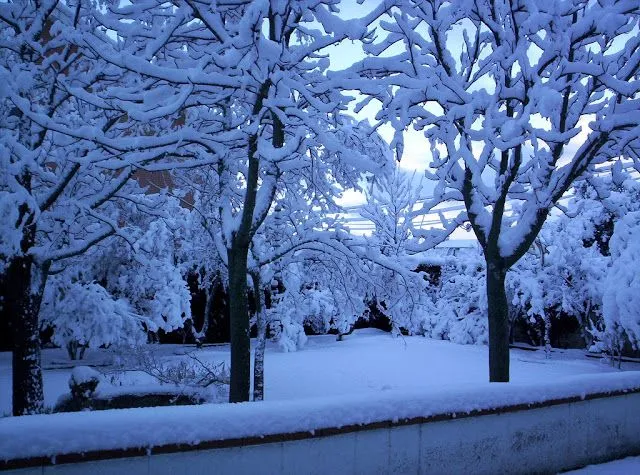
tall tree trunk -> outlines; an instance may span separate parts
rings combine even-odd
[[[251,367],[250,340],[250,325],[247,294],[247,266],[249,247],[256,231],[267,216],[269,205],[262,208],[259,216],[254,217],[260,173],[258,147],[258,134],[252,134],[248,141],[248,165],[246,177],[246,192],[239,226],[232,239],[231,245],[227,252],[228,258],[230,333],[231,357],[230,392],[229,399],[230,403],[249,401],[250,397]],[[268,78],[261,86],[252,112],[254,117],[258,117],[263,106],[263,102],[268,96],[272,82]],[[284,128],[277,116],[273,114],[273,143],[276,148],[282,147],[284,138]],[[274,185],[270,191],[269,203],[273,202],[276,188]]]
[[[508,382],[510,361],[509,352],[509,328],[508,307],[505,286],[505,282],[506,270],[487,259],[487,272],[486,276],[487,290],[488,315],[489,333],[489,364],[490,382]]]
[[[262,401],[264,398],[264,358],[266,342],[266,318],[263,300],[263,295],[260,282],[260,278],[258,273],[252,273],[252,278],[256,304],[257,341],[254,356],[254,388],[253,397],[254,401]]]
[[[247,270],[248,248],[235,243],[228,251],[229,300],[231,362],[229,403],[249,401],[251,370],[250,365],[251,361],[250,348],[250,324],[248,310],[247,287]]]
[[[30,256],[21,256],[12,260],[7,273],[7,303],[10,320],[13,343],[12,364],[12,380],[13,416],[42,413],[44,408],[43,385],[38,315],[43,290],[41,285],[34,285],[34,276],[38,271]]]

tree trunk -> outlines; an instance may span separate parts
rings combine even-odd
[[[67,351],[69,359],[73,361],[77,359],[78,345],[77,341],[69,341],[66,346]]]
[[[252,276],[256,305],[257,340],[254,355],[254,388],[253,397],[254,401],[262,401],[264,398],[264,358],[266,342],[266,316],[264,312],[263,297],[259,275],[254,273]]]
[[[13,415],[17,416],[42,413],[44,408],[43,385],[38,316],[43,287],[39,285],[33,285],[33,274],[38,271],[30,256],[21,256],[12,260],[7,273],[7,304],[10,318],[13,343],[12,364],[12,383]]]
[[[547,312],[545,312],[544,319],[544,332],[545,354],[546,358],[551,358],[551,349],[552,351],[551,344],[550,336],[551,328],[551,321],[550,317]]]
[[[198,333],[198,339],[204,342],[209,327],[211,314],[213,309],[213,305],[215,289],[215,281],[213,281],[209,287],[208,291],[206,293],[206,298],[204,314],[203,323],[201,329]]]
[[[509,367],[510,363],[509,350],[509,330],[508,307],[505,286],[505,282],[506,270],[490,262],[487,262],[487,272],[486,276],[487,290],[488,315],[489,333],[489,364],[490,382],[509,382]]]
[[[207,288],[205,295],[205,305],[203,317],[203,322],[200,331],[196,331],[195,321],[192,321],[191,330],[191,334],[198,348],[202,347],[209,327],[210,316],[212,311],[215,287],[215,280]]]
[[[248,248],[234,245],[228,251],[229,299],[230,331],[231,362],[230,375],[230,384],[229,403],[249,401],[251,370],[250,365],[251,361],[250,348],[250,325],[248,309],[247,288],[247,270]]]

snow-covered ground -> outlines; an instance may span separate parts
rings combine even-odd
[[[375,329],[358,330],[338,343],[332,335],[310,337],[306,347],[294,353],[283,353],[273,345],[268,345],[265,362],[265,400],[285,400],[315,397],[353,395],[390,390],[439,392],[450,390],[456,386],[473,387],[488,380],[487,347],[460,345],[417,337],[393,337]],[[561,381],[569,376],[592,373],[603,373],[620,371],[599,360],[584,357],[584,350],[554,350],[550,358],[546,358],[543,351],[511,350],[512,382],[528,383]],[[60,396],[69,392],[68,383],[72,365],[61,349],[46,349],[43,353],[45,392],[45,404],[52,407]],[[219,345],[197,350],[192,346],[170,345],[152,345],[152,349],[160,359],[180,359],[187,351],[195,351],[199,359],[212,362],[229,361],[229,345]],[[0,414],[9,415],[11,404],[11,353],[0,353]],[[112,371],[113,352],[105,350],[88,351],[82,365],[94,365],[101,372]],[[148,376],[135,373],[118,378],[125,384],[144,385],[147,390],[151,382]],[[623,363],[623,370],[640,370],[640,363]],[[101,391],[110,391],[108,387],[101,383]]]

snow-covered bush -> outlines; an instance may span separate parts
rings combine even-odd
[[[68,384],[71,391],[72,398],[79,400],[87,400],[91,398],[102,379],[102,375],[91,367],[85,366],[77,366],[72,371]]]
[[[586,235],[583,226],[584,218],[579,216],[572,218],[563,216],[549,222],[542,231],[536,245],[515,265],[507,277],[507,285],[513,319],[521,322],[530,329],[534,344],[544,344],[549,350],[551,345],[551,334],[553,323],[566,318],[576,320],[583,336],[587,341],[590,337],[586,329],[599,318],[602,302],[602,283],[610,259],[602,255],[597,245],[585,247],[583,243]]]
[[[279,332],[278,327],[282,325],[291,326],[295,322],[295,327],[300,328],[307,326],[315,333],[326,333],[331,327],[339,312],[335,305],[334,299],[330,291],[325,288],[318,288],[318,285],[302,281],[298,274],[288,270],[282,274],[285,279],[283,282],[284,288],[282,292],[273,294],[270,308],[267,312],[269,320],[275,323],[271,325],[272,331]],[[282,332],[294,335],[295,331]]]
[[[432,311],[426,314],[422,324],[422,330],[425,336],[433,338],[446,339],[458,344],[486,344],[488,340],[487,319],[487,301],[484,280],[484,269],[478,255],[470,255],[467,262],[445,264],[442,268],[439,287],[434,291],[434,305]]]
[[[614,222],[625,221],[628,214],[638,209],[640,186],[623,171],[620,162],[615,162],[612,175],[596,180],[578,183],[574,189],[575,195],[568,204],[563,214],[550,219],[542,229],[536,243],[506,277],[513,312],[537,334],[540,342],[549,343],[552,323],[566,318],[575,319],[587,346],[595,337],[596,344],[593,348],[599,351],[624,342],[612,322],[602,320],[606,276],[616,268],[628,268],[628,261],[610,255],[610,240]],[[608,327],[612,333],[606,335]]]
[[[304,345],[307,340],[304,330],[305,325],[320,333],[325,333],[332,329],[340,333],[347,332],[353,324],[366,311],[364,287],[349,266],[342,267],[340,263],[326,255],[326,259],[314,259],[291,263],[278,273],[284,288],[273,296],[271,306],[267,311],[267,318],[275,339],[283,351],[293,351]]]
[[[274,334],[273,338],[277,343],[280,349],[285,352],[295,351],[303,347],[306,343],[308,339],[305,333],[304,328],[300,321],[299,315],[292,312],[281,316],[277,321],[272,322],[271,327]]]
[[[636,264],[640,261],[640,212],[634,212],[627,215],[616,223],[614,232],[610,244],[612,263],[605,281],[603,301],[603,318],[609,338],[620,345],[620,337],[622,333],[626,335],[634,349],[638,349],[640,345],[640,273]]]
[[[151,222],[148,230],[139,238],[131,248],[115,248],[115,255],[105,256],[108,260],[118,259],[118,267],[105,277],[114,293],[125,297],[137,311],[150,320],[149,331],[161,329],[169,331],[182,327],[184,320],[190,317],[190,293],[184,276],[185,270],[175,262],[174,257],[176,250],[176,238],[163,219]]]
[[[95,282],[70,281],[69,275],[62,275],[49,278],[45,291],[40,315],[42,320],[53,327],[53,342],[58,345],[67,348],[71,359],[81,358],[83,351],[78,354],[78,346],[95,348],[103,345],[120,344],[140,344],[146,342],[145,327],[149,321],[137,313],[125,299],[115,298],[102,286]]]
[[[171,217],[156,218],[143,214],[129,216],[131,224],[126,228],[126,239],[111,238],[96,246],[87,253],[69,261],[66,267],[48,279],[44,292],[41,314],[41,324],[53,327],[53,342],[67,348],[72,358],[83,355],[75,350],[87,347],[98,347],[104,345],[136,345],[146,342],[148,331],[154,332],[160,329],[170,331],[182,326],[184,321],[190,317],[190,294],[185,278],[186,270],[176,259],[186,212],[170,200],[161,200]]]

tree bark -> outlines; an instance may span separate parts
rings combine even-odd
[[[262,401],[264,398],[264,358],[266,343],[266,320],[264,310],[262,289],[260,283],[260,276],[253,272],[252,277],[255,296],[256,306],[257,340],[254,355],[254,382],[253,401]]]
[[[229,299],[230,331],[231,362],[229,403],[249,401],[250,397],[251,360],[250,349],[250,324],[248,310],[247,287],[247,270],[248,248],[235,243],[228,251]]]
[[[489,333],[489,364],[490,382],[509,382],[510,361],[509,352],[509,327],[508,308],[505,284],[506,269],[499,266],[494,263],[487,260],[487,272],[486,276],[487,290],[488,315]]]
[[[37,272],[36,267],[30,256],[20,256],[12,260],[7,273],[7,302],[11,325],[13,343],[12,362],[12,381],[13,415],[17,416],[42,413],[44,408],[43,385],[38,315],[43,290],[40,285],[33,285],[33,274]]]

